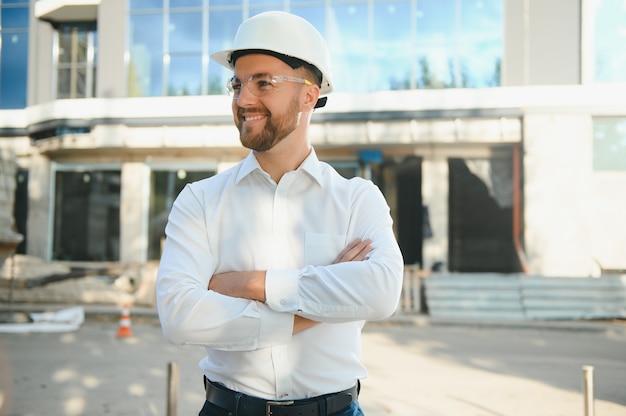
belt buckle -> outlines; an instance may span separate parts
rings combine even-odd
[[[289,406],[294,404],[294,401],[267,401],[266,404],[266,416],[271,416],[273,415],[272,408],[274,406],[278,406],[276,407],[283,406]]]

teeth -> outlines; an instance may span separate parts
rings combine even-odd
[[[246,121],[250,121],[259,120],[265,117],[261,115],[257,116],[244,116],[244,118]]]

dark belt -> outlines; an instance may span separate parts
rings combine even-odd
[[[272,401],[246,395],[226,388],[205,378],[206,400],[211,403],[228,411],[234,416],[324,416],[333,414],[346,408],[358,398],[358,384],[351,388],[337,393],[333,393],[308,399],[289,401]]]

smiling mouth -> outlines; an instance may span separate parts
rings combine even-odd
[[[266,116],[264,115],[245,115],[245,113],[242,117],[244,121],[253,121],[260,120],[266,118]]]

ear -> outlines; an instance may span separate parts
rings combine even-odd
[[[320,88],[315,84],[309,86],[305,86],[304,91],[305,97],[304,95],[304,100],[302,104],[302,111],[306,112],[310,112],[314,109],[318,99],[320,95]]]

